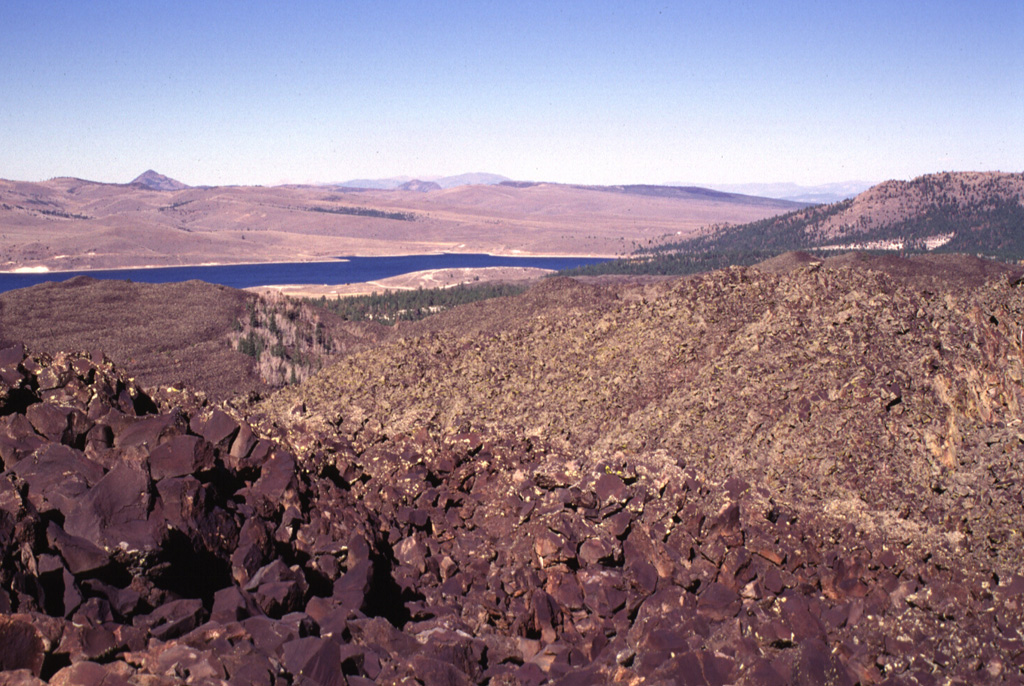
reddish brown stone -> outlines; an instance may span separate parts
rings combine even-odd
[[[240,423],[222,410],[216,410],[204,421],[200,422],[199,427],[193,426],[193,430],[215,447],[227,452],[240,429]]]
[[[619,546],[604,538],[591,538],[584,541],[580,546],[577,556],[580,561],[588,565],[593,565],[605,562],[613,563],[619,548]]]
[[[615,474],[605,473],[600,476],[595,484],[594,489],[595,494],[601,502],[606,502],[610,500],[621,502],[625,501],[628,496],[628,489],[622,479]]]
[[[712,621],[724,621],[737,615],[741,606],[741,600],[738,594],[725,585],[716,582],[709,585],[701,592],[698,599],[698,614]]]
[[[137,418],[119,427],[114,427],[114,446],[120,448],[126,448],[134,446],[140,446],[153,450],[167,437],[179,434],[184,432],[183,420],[178,414],[163,414]]]
[[[286,643],[281,646],[282,664],[292,674],[318,686],[344,686],[346,682],[343,672],[339,645],[333,641],[314,637],[304,637]]]
[[[153,551],[159,548],[164,533],[156,530],[148,520],[149,508],[151,499],[148,476],[136,466],[122,463],[110,471],[71,508],[67,515],[64,528],[69,534],[83,538],[107,550],[144,551]]]
[[[51,443],[36,451],[34,455],[18,462],[14,467],[14,472],[29,484],[29,496],[39,510],[58,509],[67,516],[75,507],[86,492],[104,478],[103,468],[73,448],[55,443]]]
[[[183,599],[165,603],[148,615],[136,618],[135,625],[148,630],[153,637],[165,641],[178,637],[191,631],[200,625],[206,616],[202,601],[198,599]]]
[[[87,661],[81,661],[60,670],[52,676],[49,682],[52,686],[129,686],[130,682],[117,674],[105,665]]]
[[[209,469],[214,466],[214,455],[212,446],[199,437],[188,435],[177,435],[167,439],[152,451],[149,457],[150,472],[153,479],[158,480],[170,477],[178,477],[196,474]]]
[[[0,367],[6,368],[11,367],[16,367],[21,363],[25,356],[25,349],[23,344],[19,343],[14,343],[16,344],[0,349]]]
[[[43,664],[45,648],[42,635],[33,625],[25,621],[8,617],[0,616],[0,671],[25,669],[35,676],[39,676]]]
[[[800,686],[853,686],[853,682],[835,653],[824,644],[819,641],[807,641],[800,644],[799,657],[795,666],[792,684]]]
[[[56,406],[48,403],[38,403],[28,407],[25,412],[25,416],[39,434],[49,441],[60,442],[65,439],[70,427],[70,417],[72,410],[69,408]]]

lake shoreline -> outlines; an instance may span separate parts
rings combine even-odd
[[[247,266],[283,264],[315,264],[345,262],[353,258],[366,259],[451,255],[484,255],[497,258],[531,258],[615,260],[626,256],[619,254],[539,253],[528,253],[520,251],[498,252],[468,252],[432,251],[430,252],[402,252],[383,254],[349,254],[341,256],[318,259],[303,259],[235,262],[227,261],[217,261],[171,264],[146,264],[111,267],[93,267],[66,269],[52,268],[45,265],[27,265],[7,266],[0,270],[0,276],[7,275],[51,274],[55,275],[71,273],[105,272],[129,270]]]
[[[339,297],[355,297],[396,291],[439,288],[451,288],[463,285],[477,285],[501,283],[533,283],[555,272],[554,270],[525,267],[483,267],[479,268],[444,268],[405,273],[397,276],[369,281],[343,284],[271,284],[246,288],[245,290],[266,295],[271,294],[302,298]]]
[[[434,272],[449,270],[477,270],[492,267],[517,268],[531,268],[555,271],[604,261],[608,258],[572,256],[554,257],[492,255],[484,253],[434,253],[385,257],[340,256],[332,260],[295,262],[265,262],[238,264],[130,268],[114,270],[84,270],[45,272],[0,273],[0,292],[37,285],[42,283],[66,281],[78,277],[152,283],[164,283],[197,280],[239,289],[277,285],[327,287],[373,282],[418,272]]]

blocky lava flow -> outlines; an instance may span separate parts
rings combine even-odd
[[[1020,683],[1024,656],[1024,579],[968,571],[773,502],[764,488],[735,478],[716,484],[683,467],[622,458],[574,470],[572,457],[535,439],[496,434],[431,435],[425,430],[355,445],[325,433],[298,455],[281,436],[255,429],[226,411],[187,397],[154,401],[99,355],[32,356],[18,346],[0,351],[0,552],[0,684],[418,684],[847,684]]]

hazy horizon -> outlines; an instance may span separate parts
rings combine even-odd
[[[794,191],[822,189],[837,189],[841,187],[855,187],[866,189],[883,181],[869,181],[861,179],[851,179],[815,184],[798,184],[788,181],[721,183],[694,181],[633,182],[627,180],[605,184],[576,184],[554,180],[540,179],[517,179],[494,173],[477,171],[448,175],[400,175],[372,178],[361,178],[308,182],[283,182],[279,184],[244,184],[226,183],[217,185],[230,186],[260,186],[271,187],[278,185],[336,186],[351,185],[356,181],[377,182],[392,182],[396,185],[413,181],[442,181],[464,176],[501,176],[512,182],[564,184],[569,185],[604,185],[611,186],[634,185],[644,185],[674,187],[695,187],[732,193],[759,195],[753,191],[757,189],[783,191]],[[64,174],[41,179],[6,179],[13,181],[42,182],[63,178],[76,178],[84,181],[120,185],[131,183],[135,179],[151,172],[170,178],[174,181],[182,181],[151,167],[129,179],[111,181],[92,179]],[[208,184],[185,184],[191,187],[213,187]],[[455,185],[467,185],[463,182]]]
[[[210,5],[203,3],[27,3],[0,9],[0,92],[0,178],[38,181],[62,175],[123,184],[149,168],[191,185],[317,183],[405,176],[418,178],[486,171],[515,179],[587,184],[662,183],[691,178],[704,185],[792,183],[807,187],[864,178],[875,182],[943,171],[1022,171],[1024,141],[1024,3],[991,0],[968,5],[949,1],[926,4],[785,2],[768,4],[564,2],[422,4],[413,2]]]

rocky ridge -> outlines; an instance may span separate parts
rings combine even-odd
[[[283,390],[264,406],[272,416],[294,418],[296,441],[309,426],[350,437],[411,432],[425,425],[442,431],[507,430],[543,439],[563,449],[598,459],[619,455],[642,455],[657,463],[682,463],[719,482],[734,477],[771,486],[773,495],[803,510],[828,510],[865,528],[903,530],[906,540],[950,543],[956,555],[970,553],[1002,572],[1018,567],[1024,521],[1015,501],[1020,488],[1002,486],[1017,469],[1021,445],[1024,298],[1015,271],[1002,266],[1001,275],[979,287],[951,268],[895,276],[875,268],[889,264],[884,259],[835,268],[813,263],[790,272],[735,268],[687,279],[630,286],[552,282],[494,310],[467,308],[435,318],[430,332],[352,356],[300,387]],[[306,414],[288,415],[296,405],[308,408]],[[459,316],[459,328],[444,326]]]
[[[993,172],[947,172],[925,175],[908,181],[892,180],[874,186],[855,197],[848,209],[816,227],[815,233],[822,238],[837,236],[851,237],[888,224],[895,224],[926,213],[935,205],[956,205],[993,204],[1003,201],[1019,204],[1024,200],[1024,174]]]

